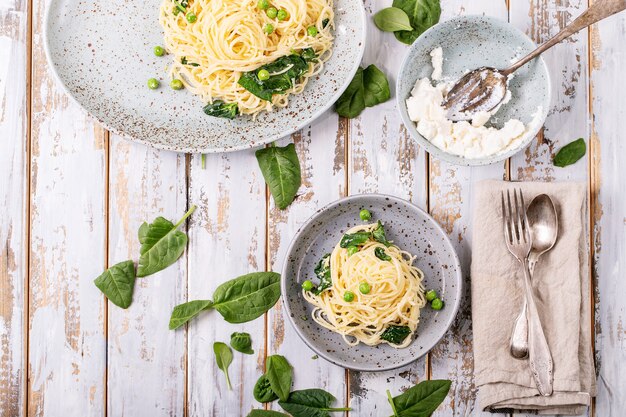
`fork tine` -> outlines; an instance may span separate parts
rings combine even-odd
[[[515,243],[519,241],[519,233],[517,229],[517,224],[516,220],[514,216],[514,212],[511,204],[510,191],[511,190],[507,190],[507,199],[509,215],[509,223],[511,230],[511,243]]]
[[[504,195],[504,191],[501,191],[501,202],[502,210],[503,224],[506,243],[509,244],[511,243],[510,235],[509,222],[509,215],[507,212],[505,204]]]
[[[521,188],[520,187],[519,191],[521,203],[521,208],[523,213],[522,222],[524,241],[528,243],[531,239],[529,226],[526,209]]]

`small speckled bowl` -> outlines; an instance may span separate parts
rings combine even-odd
[[[298,231],[288,250],[283,267],[281,284],[284,304],[288,318],[303,341],[320,356],[342,367],[362,371],[380,371],[392,369],[411,363],[426,354],[443,337],[457,313],[462,292],[462,275],[458,258],[445,232],[428,214],[407,201],[391,196],[376,194],[364,194],[341,199],[319,210]],[[403,349],[395,349],[384,343],[373,348],[362,343],[354,347],[346,344],[342,336],[320,326],[311,318],[312,306],[302,296],[301,283],[309,278],[315,282],[314,266],[324,254],[330,253],[347,229],[362,223],[359,218],[359,211],[364,208],[370,210],[374,221],[380,220],[384,223],[387,238],[402,249],[418,256],[414,264],[425,273],[424,285],[428,289],[436,289],[445,303],[445,307],[438,312],[427,306],[422,309],[416,336],[411,344]]]
[[[506,159],[528,146],[543,124],[550,108],[551,90],[548,69],[544,60],[540,57],[527,64],[516,72],[509,85],[513,98],[495,114],[486,126],[502,127],[506,121],[515,118],[527,124],[532,121],[534,113],[541,107],[540,115],[538,121],[521,142],[519,146],[503,153],[483,158],[470,159],[451,154],[437,147],[418,133],[415,122],[411,121],[408,115],[405,101],[410,95],[412,89],[418,79],[431,76],[433,68],[431,62],[430,52],[441,45],[443,52],[443,77],[454,81],[461,77],[466,71],[485,66],[505,69],[520,58],[535,49],[536,45],[522,32],[507,22],[484,16],[464,16],[451,19],[432,27],[416,40],[410,48],[401,66],[396,85],[398,107],[403,121],[413,138],[431,154],[438,158],[457,165],[472,166],[492,164]]]
[[[348,85],[359,66],[365,48],[366,20],[362,0],[338,0],[334,1],[335,21],[333,56],[326,62],[321,73],[310,79],[303,93],[291,96],[287,107],[270,112],[263,112],[254,120],[249,116],[240,116],[233,121],[204,115],[202,108],[206,103],[186,90],[178,91],[170,89],[165,67],[171,62],[172,56],[156,57],[153,52],[154,45],[163,45],[163,32],[158,20],[161,0],[51,0],[46,12],[44,46],[50,66],[64,88],[86,111],[108,129],[136,141],[159,148],[183,152],[225,152],[260,146],[288,135],[306,126],[329,109]],[[148,90],[147,80],[152,77],[162,80],[158,90]]]

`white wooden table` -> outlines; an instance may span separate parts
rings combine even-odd
[[[404,130],[393,100],[365,111],[358,119],[346,120],[331,112],[282,143],[295,141],[303,169],[303,184],[299,197],[285,212],[274,208],[251,150],[208,157],[203,171],[200,156],[159,151],[121,139],[93,122],[57,87],[45,59],[41,41],[46,0],[0,0],[0,416],[243,416],[256,405],[251,391],[268,354],[281,353],[296,365],[296,388],[322,387],[355,409],[350,416],[389,416],[384,391],[396,392],[426,378],[450,378],[453,390],[435,416],[479,416],[473,379],[472,330],[468,292],[452,329],[429,355],[398,371],[378,373],[348,372],[313,356],[286,322],[279,304],[264,318],[242,325],[229,325],[213,313],[194,321],[187,330],[169,331],[167,325],[172,307],[188,299],[206,298],[222,282],[248,271],[279,270],[287,247],[295,231],[318,207],[349,194],[378,191],[409,199],[430,212],[442,224],[456,246],[469,281],[473,184],[484,178],[551,181],[572,180],[589,182],[590,256],[593,268],[593,318],[600,392],[589,413],[598,417],[623,416],[626,411],[626,186],[626,134],[626,14],[618,15],[552,49],[545,55],[552,75],[554,103],[542,134],[527,149],[505,163],[483,168],[460,168],[429,157]],[[161,273],[137,281],[134,304],[126,311],[108,303],[91,281],[110,264],[137,256],[136,232],[141,222],[160,215],[177,220],[192,203],[199,205],[189,224],[190,244],[181,261]],[[588,6],[584,0],[442,0],[443,20],[459,14],[488,14],[508,21],[542,43]],[[364,64],[374,63],[388,74],[392,85],[406,48],[390,34],[379,32],[370,21]],[[235,388],[229,393],[215,364],[211,346],[214,340],[227,341],[233,330],[251,332],[256,356],[236,355],[230,372]],[[559,147],[581,136],[589,143],[586,159],[566,169],[555,168],[550,160]],[[391,4],[390,0],[365,0],[368,15]]]

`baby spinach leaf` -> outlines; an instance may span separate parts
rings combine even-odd
[[[251,337],[249,333],[244,332],[238,333],[240,332],[233,332],[231,336],[230,344],[233,349],[239,352],[252,355],[254,351],[251,347],[252,342],[251,341]]]
[[[158,217],[150,224],[144,222],[139,229],[138,237],[141,244],[139,261],[137,271],[137,277],[143,277],[161,271],[174,263],[182,254],[187,244],[187,235],[177,229],[193,212],[197,208],[194,204],[189,210],[175,225],[171,222],[162,217]]]
[[[582,137],[561,148],[555,156],[553,160],[554,165],[558,167],[564,167],[573,164],[579,160],[585,155],[586,151],[586,146],[585,141]]]
[[[217,117],[226,118],[231,120],[236,118],[239,113],[238,105],[235,103],[226,103],[221,100],[216,100],[212,102],[203,107],[203,110],[206,115]]]
[[[379,220],[377,224],[377,226],[372,232],[372,236],[373,240],[374,240],[385,245],[385,246],[389,247],[391,243],[387,240],[385,230],[383,225],[381,221]]]
[[[368,241],[371,236],[370,232],[363,231],[359,231],[352,234],[345,234],[342,238],[340,242],[340,247],[345,248],[352,246],[358,246],[362,245]]]
[[[217,310],[228,323],[241,323],[253,320],[261,316],[272,307],[276,303],[280,296],[280,274],[273,272],[257,272],[244,275],[229,281],[217,287],[213,295],[213,308]]]
[[[248,415],[247,417],[289,417],[288,415],[283,413],[271,410],[253,409]]]
[[[294,417],[331,417],[330,412],[343,411],[350,411],[352,408],[331,408],[332,405],[337,399],[331,394],[321,389],[307,389],[291,392],[288,399],[279,401],[280,406]]]
[[[431,415],[443,401],[447,395],[451,385],[451,381],[447,380],[426,380],[410,388],[402,394],[391,399],[390,402],[394,411],[394,417],[426,417]]]
[[[390,92],[387,78],[383,72],[378,69],[375,65],[371,65],[364,69],[359,68],[350,84],[335,104],[335,109],[340,116],[351,118],[357,117],[366,107],[371,107],[386,101],[390,98]]]
[[[279,209],[283,210],[292,203],[301,184],[301,169],[297,154],[295,150],[295,145],[292,143],[284,147],[269,146],[270,147],[257,150],[255,154],[260,168],[264,178],[274,199],[276,205]]]
[[[364,97],[365,107],[371,107],[384,102],[390,99],[390,90],[387,78],[383,72],[373,65],[369,65],[363,72]]]
[[[411,26],[413,30],[400,31],[394,32],[395,37],[400,41],[406,44],[411,44],[425,31],[432,26],[438,23],[441,13],[440,0],[393,0],[392,6],[403,10],[408,15]]]
[[[257,381],[253,389],[253,393],[255,400],[264,403],[270,402],[276,400],[278,397],[275,392],[271,388],[271,386],[266,374],[263,374]]]
[[[129,307],[132,302],[135,280],[135,267],[132,259],[119,263],[112,266],[95,279],[94,283],[113,304],[125,309]]]
[[[380,337],[382,339],[394,344],[398,345],[402,343],[411,332],[408,326],[389,325],[383,332]]]
[[[169,323],[169,329],[173,330],[181,326],[199,314],[201,311],[211,309],[214,303],[210,300],[196,300],[194,301],[190,301],[176,306],[172,312]]]
[[[286,358],[280,355],[272,355],[267,358],[267,368],[266,375],[270,385],[271,389],[280,399],[284,401],[288,399],[290,393],[292,382],[292,369]]]
[[[386,32],[394,32],[403,30],[406,31],[410,31],[413,29],[410,24],[409,18],[405,11],[396,7],[388,7],[381,10],[374,15],[374,22],[379,29]]]
[[[232,350],[225,343],[219,342],[214,342],[213,348],[215,355],[216,362],[219,369],[224,372],[227,383],[228,389],[232,390],[231,382],[229,377],[228,368],[232,362],[233,358]]]
[[[331,274],[330,265],[330,254],[325,254],[320,260],[314,270],[316,275],[320,281],[320,283],[314,291],[315,294],[318,295],[324,291],[332,286]]]
[[[392,259],[385,251],[383,248],[379,247],[376,247],[374,251],[376,257],[384,261],[391,261]]]

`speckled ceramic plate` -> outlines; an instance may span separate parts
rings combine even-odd
[[[175,91],[168,87],[165,68],[171,57],[154,57],[153,46],[163,44],[162,31],[158,21],[158,13],[161,0],[51,0],[47,10],[45,28],[45,50],[51,67],[66,90],[83,108],[107,128],[128,138],[159,148],[185,152],[224,152],[259,146],[288,135],[308,125],[332,105],[350,82],[360,63],[365,44],[365,13],[361,0],[335,0],[335,32],[334,53],[320,74],[308,83],[303,94],[292,96],[287,107],[271,113],[263,113],[255,120],[247,116],[232,121],[206,116],[201,109],[205,103],[187,91]],[[147,89],[147,81],[151,76],[162,80],[162,87],[157,90]]]
[[[424,77],[430,77],[432,70],[430,52],[438,46],[442,47],[444,56],[443,69],[443,76],[455,81],[468,70],[486,66],[498,68],[507,68],[515,61],[537,47],[530,38],[509,23],[493,18],[482,16],[463,16],[454,18],[438,24],[428,30],[413,43],[401,66],[396,87],[398,107],[405,125],[413,138],[431,154],[440,159],[459,165],[471,166],[492,164],[506,159],[528,146],[543,124],[550,108],[551,98],[551,89],[548,69],[543,59],[539,57],[517,71],[509,85],[513,98],[493,116],[488,126],[502,127],[506,121],[515,118],[527,124],[533,119],[533,115],[541,105],[539,122],[525,137],[518,147],[501,154],[483,158],[469,159],[448,153],[434,145],[418,133],[414,122],[409,119],[405,102],[417,80]]]
[[[407,201],[394,197],[377,194],[366,194],[341,199],[319,210],[296,234],[287,252],[282,272],[282,287],[283,301],[288,318],[303,341],[320,356],[342,367],[363,371],[380,371],[392,369],[411,363],[426,354],[444,335],[451,324],[457,312],[462,292],[462,276],[459,261],[450,241],[439,225],[426,213]],[[385,344],[373,347],[362,344],[353,347],[346,344],[340,335],[320,326],[311,319],[312,306],[302,297],[301,283],[308,278],[315,281],[314,268],[320,258],[331,251],[347,229],[363,223],[357,218],[362,207],[371,210],[373,221],[380,220],[384,223],[387,237],[401,248],[417,256],[415,265],[425,273],[425,287],[437,290],[446,304],[443,310],[435,311],[428,306],[422,309],[416,337],[406,349],[395,349]]]

